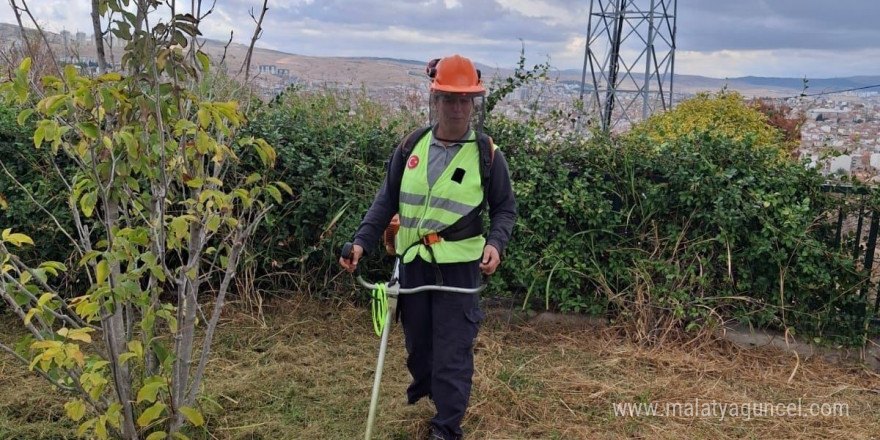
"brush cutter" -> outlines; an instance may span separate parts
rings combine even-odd
[[[401,288],[398,281],[400,257],[395,260],[391,280],[387,283],[368,283],[358,274],[356,278],[360,285],[372,291],[372,309],[374,329],[381,339],[373,386],[365,436],[365,440],[370,440],[375,419],[375,414],[377,406],[381,379],[383,370],[388,338],[390,331],[390,323],[394,315],[399,295],[416,293],[426,291],[436,291],[469,294],[476,294],[485,289],[486,283],[476,288],[464,288],[433,285],[427,285],[411,288]],[[340,256],[346,259],[351,259],[352,243],[345,243]]]

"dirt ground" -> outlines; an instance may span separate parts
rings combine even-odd
[[[650,346],[632,342],[616,329],[592,325],[586,320],[541,321],[512,319],[507,310],[492,309],[485,320],[476,347],[476,371],[470,409],[463,425],[467,439],[880,439],[880,375],[858,364],[829,364],[819,357],[805,359],[771,347],[745,349],[724,341],[705,339],[668,341]],[[228,308],[216,337],[202,404],[208,425],[192,439],[363,439],[379,343],[366,308],[306,298],[269,300],[261,314],[234,306]],[[74,439],[75,425],[63,418],[63,397],[5,355],[0,355],[0,439]],[[418,439],[434,411],[427,399],[415,405],[405,404],[405,389],[408,383],[402,333],[398,325],[392,328],[373,438],[397,440]],[[0,324],[0,337],[7,343],[12,323]],[[628,413],[653,408],[655,415]]]

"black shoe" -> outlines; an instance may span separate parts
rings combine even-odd
[[[430,393],[420,394],[416,396],[411,396],[408,394],[407,398],[407,402],[409,405],[413,405],[423,398],[427,397],[431,402],[433,402],[433,398],[431,393],[429,392]]]
[[[460,437],[453,436],[451,437],[446,436],[436,428],[432,426],[430,430],[428,435],[427,440],[459,440],[462,438]]]

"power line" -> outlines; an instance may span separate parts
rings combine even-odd
[[[868,89],[880,87],[880,83],[875,85],[872,85],[853,88],[831,91],[821,92],[810,94],[802,93],[797,95],[786,97],[776,99],[785,99],[805,97],[812,97],[828,95]]]

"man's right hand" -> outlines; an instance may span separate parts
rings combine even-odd
[[[347,272],[352,273],[356,270],[359,260],[363,254],[363,250],[362,246],[355,244],[352,247],[348,260],[344,257],[339,257],[339,263]]]

